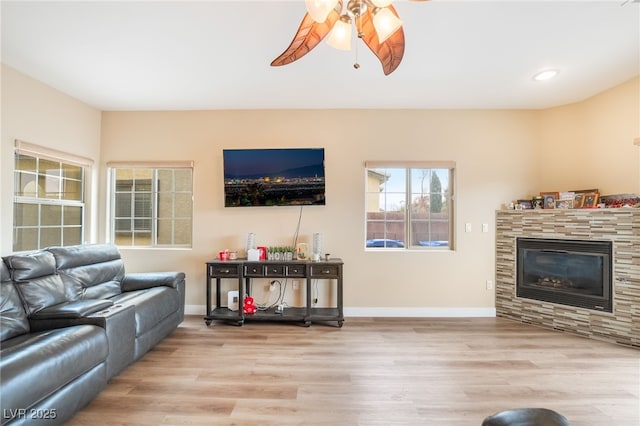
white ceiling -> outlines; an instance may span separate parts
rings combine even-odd
[[[30,76],[102,110],[158,110],[320,108],[544,108],[582,100],[640,74],[640,5],[637,0],[571,1],[467,1],[435,0],[428,2],[396,1],[395,6],[404,23],[406,47],[403,61],[395,72],[385,77],[378,61],[363,43],[358,43],[359,70],[354,69],[355,52],[336,51],[323,42],[299,61],[283,67],[272,67],[268,64],[288,46],[305,12],[304,0],[272,1],[76,1],[2,1],[2,62]],[[545,82],[534,82],[531,75],[544,68],[559,68],[559,77]]]

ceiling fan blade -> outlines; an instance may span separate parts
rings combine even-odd
[[[305,55],[318,45],[322,40],[331,30],[340,17],[340,10],[337,5],[330,13],[325,21],[321,23],[316,22],[306,13],[299,27],[297,32],[288,48],[279,56],[271,62],[271,66],[280,66],[289,64],[299,59]],[[343,2],[339,2],[340,8]]]
[[[395,32],[384,42],[380,43],[374,27],[371,11],[367,10],[361,18],[361,24],[363,35],[363,40],[365,43],[378,58],[381,62],[384,74],[388,75],[394,71],[400,64],[403,57],[405,46],[405,42],[403,28],[401,27]],[[398,14],[391,4],[388,8],[398,17]]]

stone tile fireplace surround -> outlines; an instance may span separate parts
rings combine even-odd
[[[496,310],[497,316],[580,335],[587,337],[640,348],[640,209],[621,208],[617,209],[535,210],[502,210],[496,212]],[[613,245],[613,264],[612,271],[613,293],[613,312],[609,313],[516,297],[516,241],[517,237],[611,241]]]

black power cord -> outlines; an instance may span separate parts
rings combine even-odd
[[[258,310],[263,311],[265,311],[275,307],[279,304],[281,298],[283,297],[282,284],[279,280],[272,280],[268,285],[273,286],[277,283],[279,287],[278,292],[278,296],[275,301],[271,304],[269,306],[269,301],[271,298],[271,290],[269,293],[269,297],[267,298],[267,302],[266,302],[262,304],[256,306],[258,306]]]

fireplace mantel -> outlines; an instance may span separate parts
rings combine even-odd
[[[640,348],[640,208],[622,208],[616,209],[523,210],[501,210],[496,212],[496,312],[498,316],[598,339]],[[518,237],[568,239],[611,241],[613,246],[613,312],[609,313],[516,297],[516,241]]]

